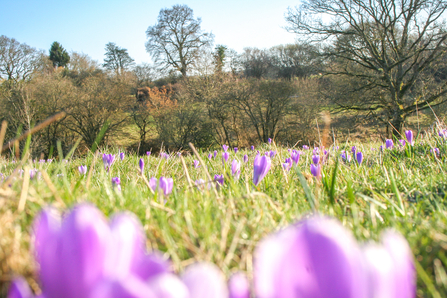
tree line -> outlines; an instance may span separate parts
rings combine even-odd
[[[7,139],[12,137],[60,111],[66,111],[65,119],[52,124],[33,136],[33,153],[51,155],[58,139],[67,149],[80,137],[85,148],[90,148],[101,130],[105,128],[103,142],[119,144],[124,139],[135,141],[126,143],[139,152],[163,145],[172,149],[186,148],[189,141],[204,148],[223,143],[233,146],[247,146],[273,138],[280,142],[292,144],[318,141],[317,125],[320,111],[339,113],[341,119],[353,118],[359,123],[374,123],[384,137],[399,133],[407,123],[407,119],[416,112],[432,109],[442,116],[446,105],[446,29],[442,19],[447,4],[442,1],[350,1],[349,5],[342,0],[327,2],[309,0],[287,11],[288,30],[297,34],[301,38],[295,44],[281,45],[268,49],[246,48],[241,54],[222,45],[213,46],[213,34],[202,31],[200,18],[194,18],[192,9],[182,4],[161,10],[156,25],[148,27],[146,49],[153,59],[155,64],[136,64],[125,49],[112,42],[105,44],[105,60],[101,65],[84,54],[74,53],[68,54],[59,42],[52,43],[49,55],[7,36],[0,36],[0,119],[8,121]],[[317,14],[333,16],[327,19],[311,17]]]

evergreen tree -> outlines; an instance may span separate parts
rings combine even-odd
[[[66,50],[59,43],[55,41],[51,46],[49,59],[53,62],[53,66],[57,68],[58,66],[64,67],[69,63],[70,59],[70,58]]]
[[[108,69],[114,71],[118,75],[122,75],[126,70],[134,65],[134,59],[131,58],[127,51],[127,49],[118,47],[115,43],[109,42],[105,48],[106,52],[103,66]]]

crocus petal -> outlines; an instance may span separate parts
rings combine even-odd
[[[376,244],[370,244],[363,248],[364,253],[365,269],[367,276],[369,297],[374,298],[391,298],[400,297],[394,295],[394,289],[397,285],[394,283],[393,276],[394,265],[390,255],[385,248]]]
[[[93,206],[86,204],[81,204],[74,208],[64,221],[61,229],[58,249],[54,257],[58,261],[59,273],[59,279],[64,290],[63,296],[58,296],[46,295],[50,298],[62,297],[67,298],[72,298],[87,297],[95,285],[99,281],[105,276],[107,269],[106,265],[110,254],[108,248],[113,244],[110,229],[105,220],[102,213]]]
[[[28,285],[28,284],[24,278],[18,278],[13,280],[8,291],[7,298],[30,298],[34,297]]]
[[[387,230],[382,236],[382,242],[385,248],[388,252],[393,260],[394,276],[395,291],[392,297],[401,298],[410,298],[416,296],[416,274],[413,256],[407,241],[402,235],[392,230]]]
[[[257,297],[264,298],[280,297],[285,298],[305,297],[326,298],[336,297],[353,298],[366,298],[365,280],[362,270],[362,256],[359,248],[353,237],[337,221],[316,216],[305,220],[296,225],[289,227],[261,243],[256,252],[255,275],[255,284]]]
[[[161,274],[149,280],[148,284],[152,291],[153,291],[157,298],[187,298],[195,296],[190,296],[189,291],[185,284],[174,274],[164,273],[166,274]]]
[[[199,298],[228,298],[228,291],[222,274],[218,268],[214,264],[201,263],[197,263],[187,268],[187,269],[183,275],[182,279],[185,284],[189,290],[190,297]]]
[[[158,184],[158,179],[154,177],[152,177],[149,181],[149,185],[152,190],[152,191],[156,191]]]
[[[125,279],[107,279],[100,281],[88,296],[80,296],[78,297],[99,298],[158,298],[146,282],[134,276],[130,275]]]
[[[228,283],[229,293],[229,298],[250,298],[250,287],[248,281],[246,277],[243,273],[239,272],[239,273],[234,274],[230,279]]]
[[[264,155],[265,156],[261,156],[257,155],[255,158],[254,162],[253,183],[257,186],[267,174],[271,166],[271,161],[269,157]]]

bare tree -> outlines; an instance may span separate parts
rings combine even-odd
[[[0,78],[2,78],[12,82],[16,82],[28,79],[36,68],[38,67],[41,59],[41,55],[36,49],[24,44],[19,43],[16,39],[7,37],[3,35],[0,38]]]
[[[193,10],[185,5],[175,5],[170,9],[162,9],[159,14],[157,24],[149,27],[146,32],[148,39],[146,45],[146,49],[158,64],[164,68],[173,68],[181,73],[184,78],[186,76],[190,65],[197,57],[199,50],[204,47],[212,45],[213,39],[213,35],[202,31],[200,18],[195,19],[193,15]]]
[[[286,19],[289,24],[289,30],[314,41],[323,42],[328,46],[323,53],[332,60],[327,74],[349,77],[356,81],[350,92],[362,93],[374,91],[376,95],[365,100],[360,97],[354,102],[336,101],[340,108],[379,114],[396,129],[395,134],[402,130],[405,119],[418,109],[425,109],[446,102],[447,81],[436,80],[437,67],[445,55],[447,34],[442,18],[447,8],[447,2],[443,0],[373,0],[369,1],[359,0],[306,0],[297,8],[289,9]]]

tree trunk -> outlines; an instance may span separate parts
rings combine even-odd
[[[400,110],[397,111],[396,110],[391,121],[391,125],[392,125],[391,129],[392,133],[392,136],[397,138],[401,138],[400,132],[401,133],[403,128],[403,124],[405,119],[404,115],[402,114]]]

